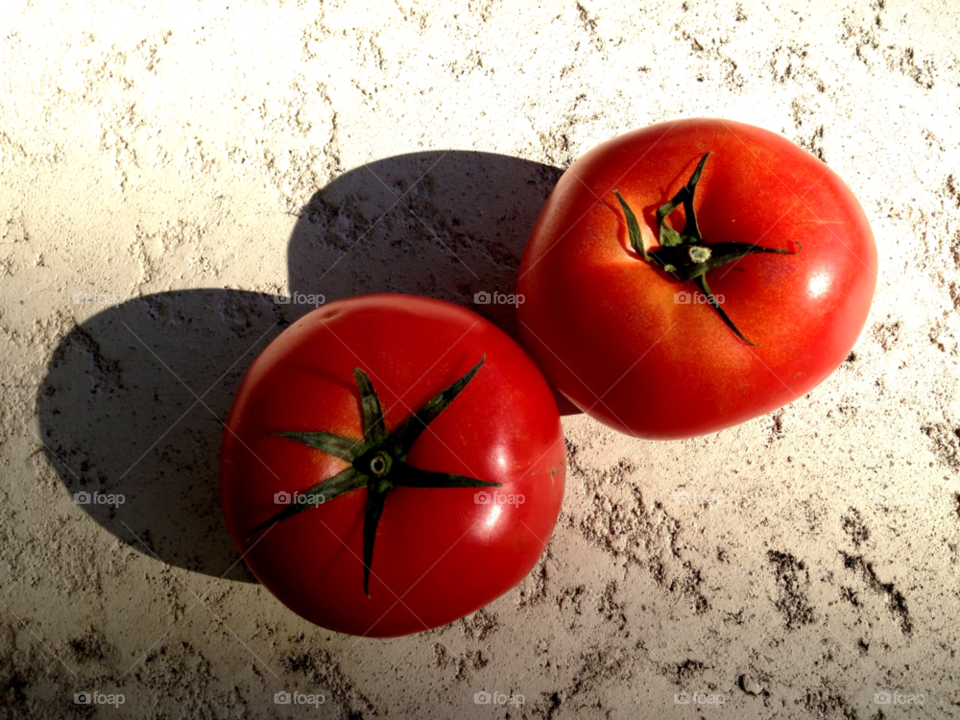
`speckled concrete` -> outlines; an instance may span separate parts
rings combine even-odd
[[[945,2],[651,2],[335,2],[155,3],[5,2],[0,50],[0,384],[0,713],[3,717],[840,718],[960,717],[960,590],[958,538],[960,527],[960,69],[956,39],[960,5]],[[478,290],[511,292],[527,232],[560,172],[588,148],[621,132],[657,121],[690,116],[722,116],[778,131],[826,161],[858,195],[877,236],[881,271],[871,317],[852,355],[821,387],[776,413],[709,437],[667,444],[621,437],[582,415],[567,414],[568,490],[558,527],[541,562],[518,588],[466,619],[429,633],[387,641],[340,636],[312,626],[285,609],[247,573],[224,529],[216,484],[220,423],[253,356],[309,306],[274,304],[274,292],[322,293],[327,300],[375,291],[417,292],[471,306]],[[122,505],[77,505],[74,492],[124,495]],[[314,695],[320,706],[274,704],[278,691]],[[483,305],[483,314],[514,333],[510,311]],[[73,703],[81,690],[98,694],[90,707]]]

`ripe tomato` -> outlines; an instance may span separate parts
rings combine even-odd
[[[583,411],[615,429],[643,438],[674,439],[714,432],[774,410],[813,389],[845,360],[865,323],[876,283],[877,251],[866,216],[853,194],[827,165],[778,135],[746,124],[714,119],[691,119],[650,126],[606,141],[577,160],[562,176],[535,224],[520,266],[517,289],[527,300],[517,311],[523,341],[553,385]]]
[[[277,337],[252,364],[236,396],[224,430],[221,454],[221,493],[226,525],[251,570],[285,605],[313,623],[341,632],[381,637],[402,635],[444,625],[480,608],[518,584],[539,559],[559,514],[564,484],[565,450],[558,412],[549,387],[527,354],[502,331],[468,310],[443,301],[409,295],[381,294],[336,301],[305,316]]]

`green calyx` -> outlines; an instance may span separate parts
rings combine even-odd
[[[738,242],[723,242],[704,245],[697,221],[694,205],[695,192],[704,166],[711,153],[706,153],[702,157],[686,185],[667,203],[659,207],[656,214],[659,233],[659,248],[648,251],[643,242],[637,218],[618,191],[614,190],[626,220],[631,245],[645,261],[671,274],[681,282],[693,281],[706,297],[710,306],[717,312],[722,320],[741,340],[749,345],[756,345],[746,339],[719,305],[707,282],[706,273],[754,253],[797,254],[802,247],[798,241],[798,249],[794,251],[761,247],[755,244]],[[675,231],[666,221],[667,217],[682,204],[684,209],[686,221],[682,232]]]
[[[247,539],[259,531],[346,493],[363,488],[367,489],[363,529],[364,592],[369,598],[369,577],[377,528],[389,491],[398,486],[425,488],[469,487],[499,487],[503,484],[453,474],[427,471],[412,467],[406,461],[407,454],[422,432],[459,395],[485,362],[485,356],[480,362],[451,385],[424,404],[391,434],[387,434],[379,399],[367,374],[359,368],[353,370],[361,399],[363,439],[355,440],[324,431],[309,432],[291,431],[274,433],[257,437],[279,437],[305,444],[351,463],[346,469],[303,492],[295,495],[296,500],[248,533]]]

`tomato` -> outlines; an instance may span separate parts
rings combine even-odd
[[[311,622],[336,631],[368,636],[391,637],[434,628],[469,614],[511,589],[527,575],[539,558],[555,524],[563,496],[566,454],[558,412],[549,386],[523,349],[495,326],[468,310],[437,299],[382,293],[336,301],[307,314],[277,337],[252,364],[234,400],[223,436],[221,454],[221,496],[227,527],[252,572],[282,603]]]
[[[517,310],[522,340],[553,385],[579,408],[613,428],[644,439],[677,439],[715,432],[769,412],[811,391],[846,359],[865,323],[876,284],[877,250],[864,210],[840,178],[819,160],[777,134],[742,123],[711,119],[691,119],[658,124],[618,136],[588,151],[563,174],[537,219],[520,264],[517,291],[527,299]]]

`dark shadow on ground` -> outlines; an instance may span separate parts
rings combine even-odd
[[[293,232],[288,250],[289,286],[293,294],[299,293],[308,301],[291,309],[295,317],[310,311],[309,296],[324,295],[326,302],[356,295],[383,292],[411,293],[442,299],[467,307],[494,323],[519,342],[514,305],[495,302],[515,294],[517,271],[527,239],[543,204],[564,170],[554,166],[497,154],[467,151],[431,151],[396,156],[376,161],[347,172],[314,194],[303,210]],[[569,401],[555,393],[561,415],[580,413]],[[485,304],[474,301],[481,292],[492,300]]]
[[[288,324],[284,307],[274,304],[272,296],[249,292],[213,289],[158,293],[106,308],[63,337],[53,355],[39,398],[40,432],[48,457],[70,494],[87,493],[92,502],[80,505],[101,525],[129,545],[164,562],[212,576],[256,582],[241,561],[226,529],[219,501],[218,463],[222,425],[243,376],[257,354]],[[124,503],[114,506],[93,501],[111,495],[124,495]]]
[[[192,290],[157,293],[103,309],[59,340],[39,395],[39,428],[48,458],[70,494],[87,493],[92,500],[123,495],[122,505],[93,501],[81,505],[96,521],[125,543],[168,564],[213,576],[253,582],[226,530],[219,502],[218,462],[223,421],[247,368],[272,339],[316,304],[298,303],[298,296],[323,294],[326,301],[375,292],[413,293],[439,298],[470,308],[518,339],[514,306],[501,303],[475,304],[476,293],[513,295],[523,246],[540,210],[562,171],[552,166],[488,153],[437,150],[382,159],[346,173],[313,195],[301,213],[288,245],[290,304],[277,303],[274,295],[222,289]],[[560,396],[557,402],[564,414],[579,412]]]

